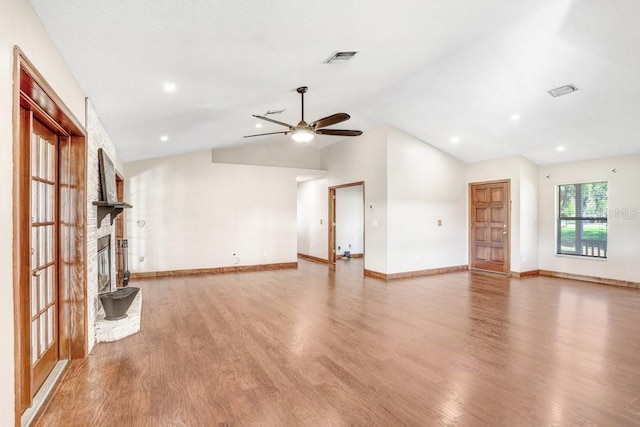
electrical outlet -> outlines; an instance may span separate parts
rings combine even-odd
[[[440,227],[442,226],[442,219],[438,219],[437,222],[437,226]]]
[[[139,262],[144,262],[145,258],[144,256],[141,256],[138,258]]]

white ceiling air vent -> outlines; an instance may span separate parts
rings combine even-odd
[[[339,63],[343,63],[348,61],[354,57],[358,52],[356,51],[339,51],[341,52],[336,52],[332,55],[326,60],[323,62],[327,64]]]
[[[564,95],[574,92],[578,90],[578,88],[572,84],[568,84],[548,91],[549,94],[554,97],[558,97]]]

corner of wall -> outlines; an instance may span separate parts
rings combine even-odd
[[[520,244],[519,255],[519,262],[520,264],[518,272],[534,271],[539,269],[538,252],[538,165],[525,158],[520,157],[520,233],[519,240]]]
[[[436,269],[467,264],[467,226],[465,165],[462,161],[423,141],[396,128],[388,127],[387,154],[387,197],[388,221],[387,256],[388,264],[386,273],[392,274]]]

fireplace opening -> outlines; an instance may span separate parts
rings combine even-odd
[[[98,273],[98,293],[111,292],[111,236],[107,235],[98,239],[97,253]]]

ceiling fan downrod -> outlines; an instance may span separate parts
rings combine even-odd
[[[307,91],[309,89],[305,86],[297,88],[297,91],[300,95],[301,93],[301,112],[302,114],[301,121],[304,122],[304,95]]]

